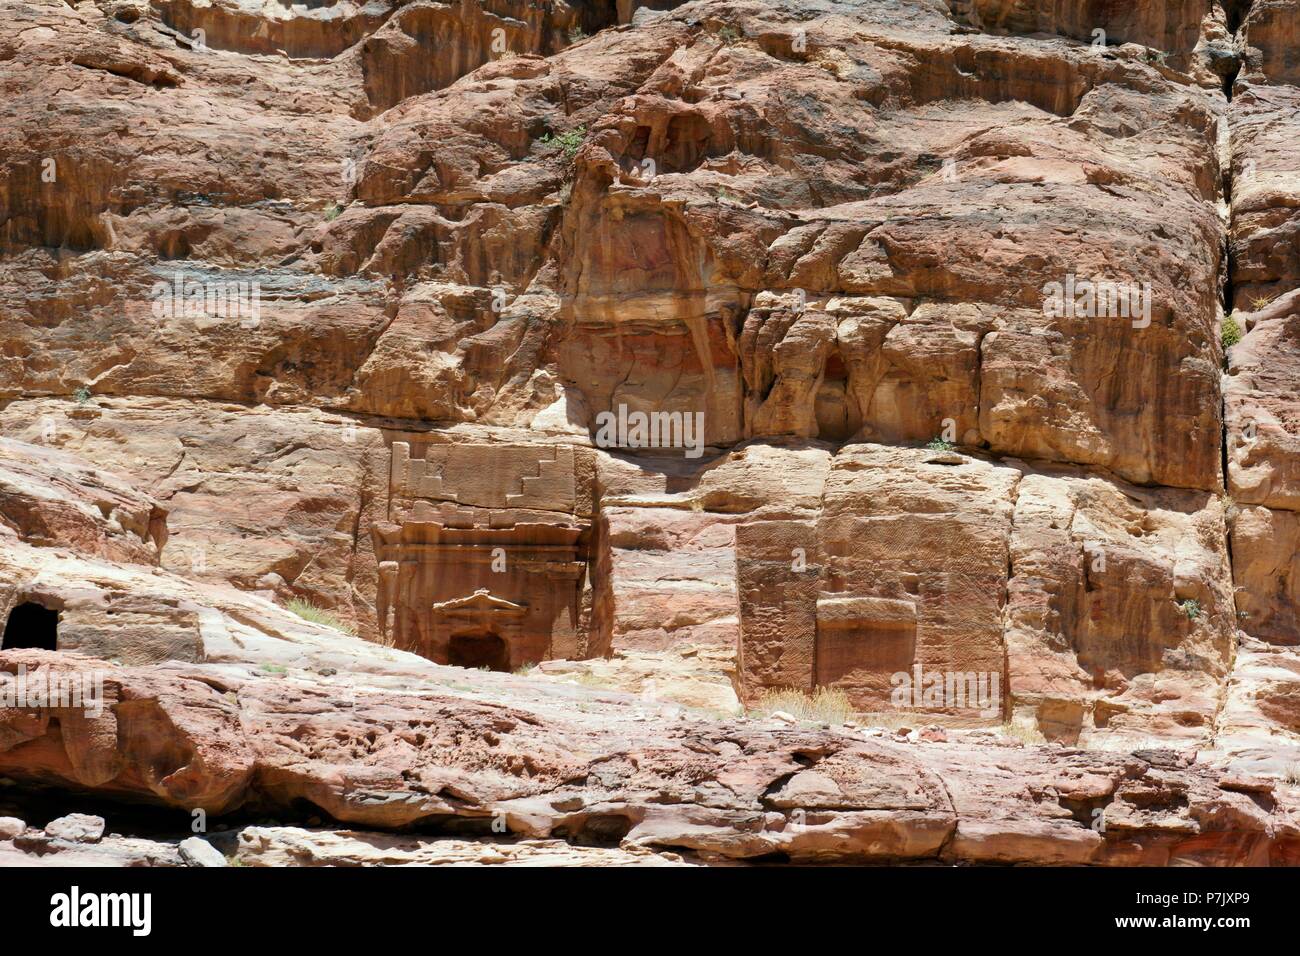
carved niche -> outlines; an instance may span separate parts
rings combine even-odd
[[[602,583],[594,579],[591,461],[571,445],[432,444],[417,458],[406,441],[393,443],[387,518],[371,528],[379,570],[377,610],[379,631],[385,642],[441,663],[506,671],[549,658],[583,658],[607,653],[609,638]]]

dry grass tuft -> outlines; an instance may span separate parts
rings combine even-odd
[[[820,687],[811,694],[793,689],[777,689],[765,690],[760,694],[757,704],[747,710],[748,716],[765,717],[779,711],[787,713],[799,720],[825,722],[835,725],[842,724],[853,716],[854,711],[847,695],[840,689]]]
[[[1009,721],[1001,726],[1000,730],[1003,735],[1029,745],[1040,745],[1046,743],[1046,738],[1037,728],[1021,722]]]
[[[332,612],[319,607],[304,599],[298,598],[292,598],[286,605],[287,609],[304,620],[337,630],[352,636],[358,636],[355,626],[342,620]]]
[[[904,728],[915,729],[927,722],[922,715],[906,711],[892,711],[888,712],[875,712],[858,714],[854,719],[860,727],[890,730],[898,730]]]

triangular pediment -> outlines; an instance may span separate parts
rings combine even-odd
[[[518,604],[491,594],[488,589],[478,589],[472,594],[431,605],[434,611],[466,610],[477,611],[522,612],[527,609],[527,604]]]

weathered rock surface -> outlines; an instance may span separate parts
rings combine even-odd
[[[283,814],[304,801],[341,823],[375,827],[503,819],[509,832],[527,837],[681,850],[734,860],[783,854],[794,860],[1029,862],[1284,862],[1296,853],[1297,830],[1288,790],[1259,803],[1218,773],[1167,750],[1117,755],[1000,745],[991,734],[973,743],[907,745],[840,732],[787,729],[766,722],[645,714],[645,704],[620,693],[593,699],[600,719],[551,706],[516,707],[505,686],[492,687],[493,703],[428,683],[389,691],[352,676],[261,675],[251,667],[176,666],[115,668],[106,681],[113,704],[106,713],[124,744],[114,777],[88,778],[85,758],[59,722],[22,729],[23,739],[0,752],[0,772],[17,780],[86,787],[218,815],[243,805]],[[86,669],[95,661],[30,651],[5,653],[3,663]],[[489,689],[473,671],[464,676],[476,693]],[[996,769],[986,758],[997,747]],[[1091,809],[1103,810],[1098,828]]]
[[[218,868],[228,865],[224,856],[207,841],[199,837],[190,837],[178,843],[178,851],[182,859],[187,866],[195,867]]]
[[[8,394],[68,394],[81,384],[103,393],[322,404],[402,417],[527,423],[556,400],[582,425],[616,405],[702,411],[710,444],[786,434],[924,442],[955,421],[960,441],[1005,453],[1104,466],[1131,480],[1210,489],[1219,479],[1214,329],[1222,228],[1212,205],[1220,178],[1214,135],[1223,103],[1123,46],[1113,53],[1061,41],[1041,44],[967,31],[931,3],[831,4],[798,17],[755,3],[711,3],[602,33],[548,56],[499,57],[452,84],[397,69],[419,89],[386,89],[396,105],[365,122],[356,46],[323,62],[270,58],[253,85],[301,87],[289,101],[230,81],[236,53],[233,0],[201,8],[175,0],[162,20],[212,33],[203,51],[179,43],[149,16],[124,26],[84,7],[30,3],[9,27],[13,59],[75,74],[72,90],[113,103],[76,133],[22,119],[38,69],[9,76],[16,141],[7,174],[11,281],[32,293],[3,318],[20,347],[6,364]],[[1042,285],[1075,273],[1151,284],[1151,323],[1044,317]],[[154,316],[152,288],[181,281],[260,283],[265,301],[256,322]],[[185,128],[186,98],[214,95],[221,127],[250,130],[213,155],[186,132],[161,156],[93,131],[140,117],[146,138]],[[374,12],[345,5],[262,19],[265,44],[286,24],[363,28]],[[536,38],[508,52],[552,52],[575,11],[545,4],[510,24],[531,25]],[[359,47],[372,61],[419,17],[454,17],[446,7],[403,5]],[[502,11],[468,6],[483,23],[414,30],[422,43],[467,50]],[[77,44],[106,45],[139,67],[74,68]],[[1187,22],[1135,33],[1185,51]],[[63,245],[81,253],[52,275],[43,250]],[[333,215],[308,183],[334,183]],[[41,181],[42,158],[64,166],[63,180]],[[148,85],[164,50],[170,85]],[[578,16],[591,28],[612,19],[594,10]],[[1151,363],[1169,371],[1154,380],[1140,373]],[[815,111],[781,95],[794,88]]]
[[[0,425],[6,433],[35,445],[76,450],[81,459],[115,470],[149,493],[166,511],[167,546],[160,557],[162,567],[191,577],[226,580],[244,588],[307,598],[317,605],[338,610],[342,619],[364,623],[373,634],[376,570],[368,536],[359,529],[377,517],[371,512],[387,485],[387,457],[378,429],[358,426],[355,421],[306,409],[288,410],[157,399],[98,399],[84,404],[54,400],[16,401],[0,412]],[[59,544],[76,544],[66,536]]]
[[[48,823],[44,829],[47,836],[68,842],[93,844],[102,841],[106,824],[103,818],[84,814],[70,814]]]
[[[290,827],[248,827],[239,832],[234,861],[243,866],[416,866],[444,865],[463,866],[687,866],[676,853],[657,853],[638,846],[618,848],[573,845],[563,840],[522,839],[517,841],[403,837],[371,832],[309,830]]]
[[[71,547],[80,552],[107,559],[142,564],[156,564],[167,539],[167,511],[155,500],[137,491],[129,482],[93,466],[83,458],[36,445],[0,438],[0,525],[5,531],[35,545]]]
[[[28,791],[101,800],[107,825],[43,814],[44,828],[0,821],[0,862],[55,865],[670,865],[753,860],[1085,864],[1292,864],[1300,862],[1300,195],[1296,0],[1024,3],[1007,0],[650,0],[351,0],[293,5],[260,0],[12,0],[0,20],[0,683],[61,675],[103,682],[104,707],[0,705],[0,772]],[[117,833],[111,809],[123,801],[206,812],[230,827],[204,844]],[[843,694],[852,722],[747,717],[745,709],[778,688]]]

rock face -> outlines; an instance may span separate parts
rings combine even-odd
[[[377,613],[381,638],[440,662],[507,671],[548,657],[587,658],[608,652],[608,594],[593,555],[594,455],[571,445],[457,446],[431,447],[423,457],[413,457],[407,442],[393,442],[386,521],[371,526],[380,573]]]
[[[14,0],[0,25],[0,772],[33,802],[0,809],[3,859],[159,865],[688,864],[745,860],[1093,864],[1288,864],[1300,861],[1300,173],[1296,166],[1300,0],[1021,3],[1010,0],[568,0],[381,0],[290,5],[253,0]],[[210,814],[222,831],[139,837],[113,814],[129,803]],[[55,802],[96,800],[98,830]]]
[[[342,824],[385,828],[455,818],[535,839],[564,838],[578,843],[692,851],[710,857],[744,860],[781,854],[797,861],[825,860],[1084,863],[1283,863],[1296,857],[1300,835],[1292,810],[1276,801],[1271,781],[1231,778],[1169,750],[1116,754],[1007,745],[988,733],[955,743],[910,743],[846,731],[784,729],[772,723],[674,715],[621,694],[591,701],[601,718],[566,715],[564,700],[545,696],[516,709],[511,687],[524,679],[460,671],[469,690],[439,687],[433,673],[402,694],[371,676],[302,677],[295,669],[271,678],[251,668],[160,665],[147,672],[118,667],[107,676],[108,720],[149,722],[148,748],[119,754],[116,764],[91,776],[86,756],[60,722],[23,728],[24,739],[0,753],[0,772],[23,781],[53,782],[219,814],[239,806],[280,813],[305,800]],[[69,667],[57,653],[31,651],[6,653],[4,666]],[[245,830],[241,853],[267,853],[266,842]],[[144,744],[145,734],[119,728],[119,735]],[[329,698],[347,702],[343,707],[321,707]]]

